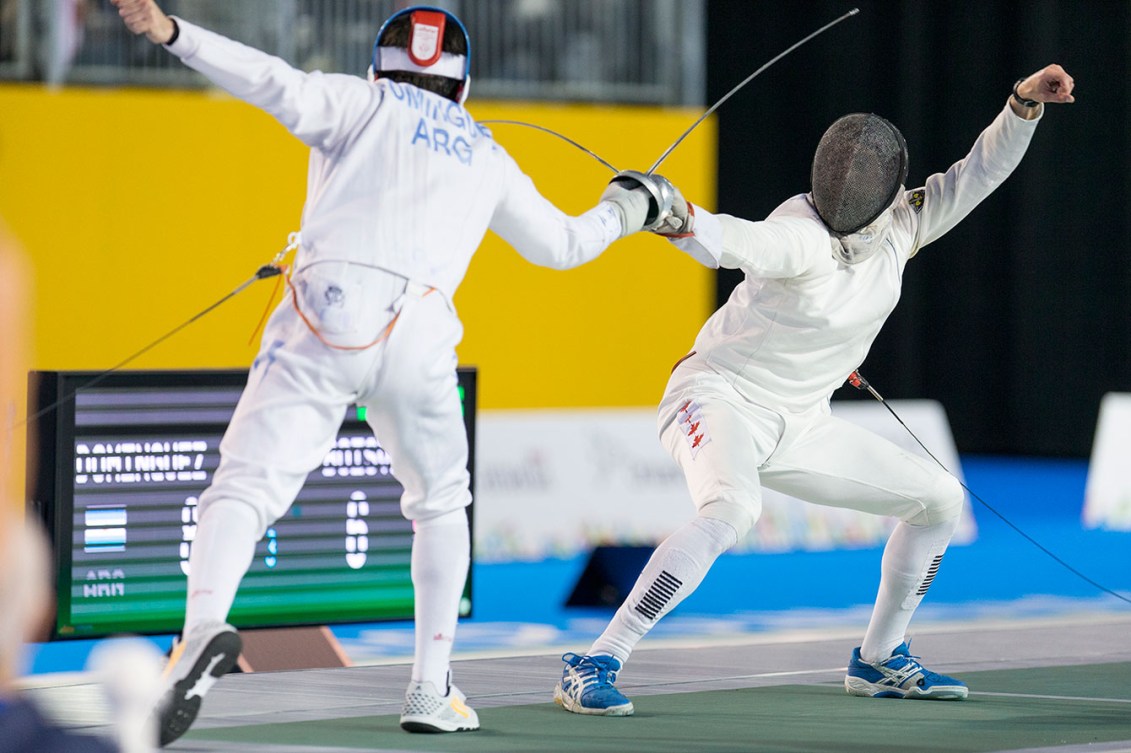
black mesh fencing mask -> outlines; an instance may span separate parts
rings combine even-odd
[[[833,232],[844,235],[853,233],[867,226],[892,204],[907,176],[908,160],[906,144],[900,131],[886,119],[873,114],[854,113],[843,117],[834,122],[821,138],[814,157],[811,174],[813,202],[820,217]]]

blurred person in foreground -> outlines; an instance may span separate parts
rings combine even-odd
[[[17,418],[26,399],[29,340],[28,308],[30,301],[31,271],[20,247],[0,220],[0,410],[0,753],[112,753],[120,749],[101,738],[74,733],[47,719],[34,704],[19,693],[16,680],[22,675],[25,644],[44,638],[52,612],[53,583],[48,542],[39,527],[26,521],[21,504],[24,493],[21,483],[22,459],[17,464],[15,434],[20,425]]]
[[[20,696],[15,682],[21,673],[21,662],[25,644],[43,636],[51,611],[51,569],[47,543],[38,527],[26,523],[10,508],[0,510],[0,753],[117,753],[120,749],[104,739],[71,732],[48,720],[33,703]]]
[[[27,399],[27,370],[29,366],[30,326],[28,313],[30,305],[31,274],[27,260],[20,247],[0,218],[0,514],[9,510],[18,517],[22,516],[21,508],[16,505],[23,497],[23,460],[15,457],[20,443],[16,441],[16,432],[22,429],[19,419]]]

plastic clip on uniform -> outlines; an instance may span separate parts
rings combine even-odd
[[[869,392],[876,400],[885,405],[890,412],[891,409],[883,398],[858,371],[853,371],[847,379],[848,383],[853,387],[859,390]]]

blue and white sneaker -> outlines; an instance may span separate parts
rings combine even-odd
[[[907,642],[896,647],[889,658],[874,664],[861,659],[859,646],[854,649],[847,669],[845,688],[849,695],[882,698],[897,698],[935,700],[961,700],[967,698],[968,690],[966,684],[954,678],[932,672],[921,665],[917,657],[910,654]]]
[[[566,710],[577,714],[616,716],[628,716],[633,714],[634,708],[632,702],[613,686],[622,664],[619,659],[609,655],[581,656],[567,652],[562,658],[565,663],[562,678],[554,690],[554,701]]]

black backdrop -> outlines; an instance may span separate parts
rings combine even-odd
[[[910,153],[909,188],[964,156],[979,133],[1003,107],[1013,82],[1054,61],[1075,78],[1077,103],[1048,107],[1025,159],[1009,180],[959,225],[908,262],[901,301],[860,370],[885,398],[934,398],[946,407],[960,452],[1083,457],[1090,452],[1100,398],[1107,391],[1131,391],[1131,240],[1128,236],[1131,73],[1131,1],[1079,0],[937,2],[708,0],[708,99],[711,103],[781,50],[855,6],[862,11],[779,61],[719,109],[718,211],[759,220],[790,195],[806,191],[812,151],[827,125],[846,112],[873,111],[890,119],[905,133]],[[724,302],[742,273],[721,271],[718,280],[719,303]],[[844,387],[835,398],[866,397]]]

